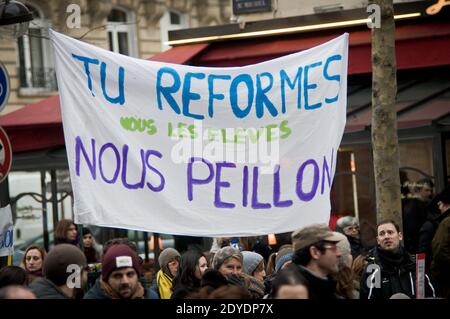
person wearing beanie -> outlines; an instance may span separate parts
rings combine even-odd
[[[275,260],[275,266],[274,273],[276,274],[290,263],[292,262],[293,251],[292,247],[286,247],[288,248],[281,249],[277,254]]]
[[[122,244],[118,244],[110,247],[102,258],[102,265],[101,278],[85,295],[84,299],[153,299],[149,291],[144,288],[139,281],[141,272],[141,268],[138,255],[129,246]]]
[[[213,269],[218,270],[227,280],[229,284],[243,287],[247,289],[253,298],[262,298],[264,291],[264,283],[260,284],[257,279],[250,275],[245,274],[242,270],[243,266],[243,254],[237,249],[231,246],[227,246],[220,249],[214,256],[212,264]]]
[[[171,248],[165,248],[160,254],[158,261],[161,268],[158,272],[156,276],[156,281],[153,283],[157,285],[154,289],[158,292],[160,299],[170,299],[172,294],[173,284],[173,280],[177,274],[180,263],[181,256],[179,252],[175,249]]]
[[[260,280],[264,280],[265,275],[264,258],[259,254],[255,252],[246,251],[242,251],[243,261],[243,269],[245,274],[256,277]]]
[[[242,275],[245,283],[245,287],[254,299],[262,298],[264,296],[265,288],[264,284],[265,272],[265,265],[263,256],[255,252],[246,251],[242,251],[243,261],[243,269],[244,271]]]
[[[30,288],[38,299],[77,299],[82,292],[82,287],[87,281],[87,273],[85,270],[87,263],[85,256],[79,248],[70,244],[61,244],[54,247],[47,255],[44,261],[43,268],[44,278],[39,278],[35,280],[30,284]]]
[[[213,258],[212,267],[222,273],[226,277],[233,275],[239,276],[242,272],[242,268],[243,258],[242,254],[239,250],[235,248],[230,246],[226,246],[217,251]]]

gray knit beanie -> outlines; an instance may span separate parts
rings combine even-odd
[[[243,261],[243,271],[247,274],[251,276],[258,266],[263,260],[263,256],[257,253],[248,251],[242,251]]]
[[[223,263],[227,260],[232,257],[237,258],[242,264],[243,258],[241,252],[237,249],[230,246],[226,246],[217,251],[217,252],[214,256],[212,264],[213,269],[214,269],[218,270]]]

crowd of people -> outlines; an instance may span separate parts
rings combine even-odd
[[[55,231],[55,245],[48,253],[41,247],[34,245],[26,249],[21,266],[7,266],[0,269],[0,298],[7,299],[187,299],[310,299],[314,300],[417,298],[415,253],[426,252],[427,260],[424,277],[425,298],[450,298],[450,186],[424,205],[404,202],[404,235],[395,221],[389,220],[380,221],[377,226],[376,246],[368,248],[361,243],[358,220],[351,216],[342,217],[337,222],[335,232],[326,225],[316,224],[307,226],[291,233],[285,243],[281,243],[276,249],[260,238],[215,238],[212,247],[206,252],[194,246],[181,253],[173,248],[164,248],[158,258],[159,269],[156,273],[138,255],[136,244],[127,238],[117,238],[110,240],[100,247],[88,228],[83,227],[81,235],[72,220],[61,220]],[[419,206],[427,208],[434,218],[423,219],[421,224],[411,220]]]

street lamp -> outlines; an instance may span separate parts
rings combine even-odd
[[[25,5],[17,1],[11,0],[6,0],[0,3],[0,37],[17,38],[25,34],[28,30],[29,22],[34,19],[32,14]]]

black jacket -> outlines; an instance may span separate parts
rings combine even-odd
[[[402,201],[403,236],[404,234],[404,246],[407,251],[412,254],[416,254],[419,241],[419,233],[422,226],[427,220],[427,202],[422,201],[418,198],[407,198]]]
[[[426,269],[429,270],[431,265],[432,257],[432,241],[438,227],[444,216],[440,214],[438,215],[430,212],[427,220],[422,226],[419,233],[419,240],[417,249],[417,253],[426,253]]]
[[[395,256],[382,251],[378,246],[371,250],[366,258],[368,263],[365,268],[362,274],[360,284],[360,299],[377,299],[381,300],[388,299],[393,295],[397,293],[402,293],[407,295],[411,298],[415,298],[416,294],[415,279],[416,279],[415,262],[415,258],[407,253],[402,247],[394,259],[389,256]],[[435,297],[434,287],[430,281],[430,277],[426,274],[425,279],[425,288],[427,297]]]
[[[296,264],[292,264],[287,267],[291,268],[295,267],[301,277],[302,276],[304,278],[307,286],[309,295],[309,299],[314,300],[333,300],[337,299],[336,292],[336,282],[329,277],[327,279],[318,277],[312,273],[304,267]]]
[[[38,278],[31,283],[29,287],[33,292],[37,298],[38,299],[71,299],[63,293],[60,289],[49,280],[44,278]]]
[[[97,279],[97,280],[92,288],[84,295],[84,299],[111,299],[101,288],[99,283],[99,279]],[[157,294],[153,291],[149,289],[144,288],[145,292],[144,295],[144,299],[159,299]]]

